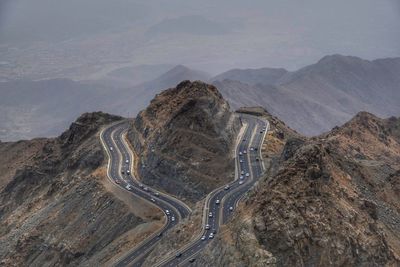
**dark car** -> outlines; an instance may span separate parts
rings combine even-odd
[[[197,259],[193,258],[188,261],[191,263],[192,263]]]
[[[177,253],[176,256],[176,258],[180,258],[182,255],[182,253]]]

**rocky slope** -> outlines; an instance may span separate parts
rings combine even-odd
[[[223,229],[223,233],[207,249],[196,263],[200,266],[382,266],[398,266],[400,262],[400,193],[399,189],[400,153],[400,118],[393,118],[383,120],[371,114],[363,112],[341,127],[336,128],[324,135],[308,139],[293,138],[288,140],[275,165],[271,167],[267,176],[238,209],[239,214]]]
[[[142,239],[145,234],[154,230],[160,223],[161,214],[141,202],[122,192],[108,182],[104,166],[105,155],[98,136],[99,129],[106,124],[122,118],[98,112],[96,113],[87,113],[78,118],[60,137],[52,139],[37,139],[26,141],[0,143],[0,167],[1,171],[0,182],[0,266],[68,266],[105,264]]]
[[[229,71],[213,78],[213,84],[219,88],[226,99],[231,103],[233,108],[237,108],[241,106],[262,106],[268,109],[271,113],[285,121],[293,128],[306,135],[312,135],[319,134],[347,121],[357,113],[365,110],[383,117],[394,115],[400,115],[400,92],[399,88],[400,80],[400,58],[381,59],[370,61],[355,57],[338,55],[324,57],[316,63],[292,72],[286,72],[273,69],[237,70]]]
[[[174,88],[169,89],[157,95],[146,109],[140,112],[133,124],[129,134],[130,141],[133,145],[137,154],[140,155],[140,161],[137,167],[139,174],[145,183],[155,186],[190,202],[194,202],[204,197],[207,192],[233,178],[234,163],[231,152],[236,131],[240,125],[229,110],[229,106],[215,87],[199,81],[194,82],[183,81]]]

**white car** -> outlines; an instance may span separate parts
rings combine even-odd
[[[209,216],[210,218],[214,216],[213,215],[212,212],[209,212]]]
[[[154,193],[155,196],[159,196],[159,193],[157,192]]]
[[[251,175],[248,173],[246,173],[246,177],[249,177]]]
[[[242,175],[240,175],[239,179],[242,180],[244,179],[244,176]]]
[[[173,215],[171,218],[172,223],[173,222],[175,221],[175,217]]]
[[[145,186],[143,184],[139,184],[139,187],[142,188]]]
[[[224,188],[225,190],[229,190],[230,186],[228,185],[227,184]]]
[[[202,241],[206,240],[206,236],[202,236],[201,239]]]
[[[111,152],[113,149],[113,147],[110,147]]]
[[[154,197],[153,199],[152,197],[151,200],[154,204],[155,200]]]
[[[209,238],[209,239],[213,239],[214,238],[214,234],[212,233],[210,233]]]
[[[254,148],[252,147],[249,149],[252,151],[254,151]]]
[[[166,215],[169,215],[170,213],[170,211],[169,210],[165,210]]]
[[[247,151],[245,150],[244,149],[243,154],[247,154]]]
[[[220,204],[220,200],[218,198],[215,203],[215,204],[219,205],[217,204]]]
[[[240,159],[240,163],[243,163],[243,161],[244,160]]]
[[[129,163],[129,160],[126,160],[126,163]]]
[[[239,152],[240,157],[242,154],[242,152]]]
[[[128,186],[127,184],[125,188],[130,191],[132,190],[132,186],[128,184]]]
[[[126,173],[129,174],[130,174],[130,170],[127,170]]]
[[[146,191],[148,191],[150,190],[146,187],[142,188]]]
[[[229,211],[233,211],[233,207],[231,207],[233,206],[229,207]]]
[[[206,224],[205,229],[208,230],[210,229],[210,225],[208,224]]]
[[[243,176],[245,174],[243,170],[242,169],[241,173]]]
[[[239,181],[239,185],[241,185],[245,182],[242,180],[241,180]]]

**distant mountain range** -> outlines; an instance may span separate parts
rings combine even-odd
[[[297,130],[308,135],[314,135],[328,130],[334,126],[342,124],[360,111],[368,111],[383,117],[400,114],[400,58],[382,59],[370,61],[354,57],[338,55],[325,56],[317,63],[293,72],[289,72],[281,69],[260,69],[232,70],[212,78],[213,82],[230,102],[234,108],[257,105],[262,106]]]
[[[333,55],[323,58],[315,64],[291,72],[284,69],[265,68],[257,69],[233,69],[213,77],[206,73],[178,65],[164,72],[168,65],[133,67],[118,70],[109,74],[117,81],[115,86],[110,85],[111,80],[92,83],[61,79],[37,81],[16,81],[0,83],[0,140],[14,140],[45,136],[56,136],[80,114],[84,112],[100,110],[121,115],[134,117],[141,110],[145,108],[153,97],[164,89],[173,87],[183,80],[194,80],[211,81],[231,104],[231,108],[236,109],[243,106],[261,106],[284,121],[291,127],[306,135],[319,134],[345,122],[360,111],[368,111],[382,117],[400,115],[400,58],[382,59],[371,61],[349,56]],[[119,88],[123,83],[128,83],[131,74],[133,86]]]

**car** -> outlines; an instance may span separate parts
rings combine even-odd
[[[180,258],[182,255],[183,254],[179,252],[176,254],[176,258]]]
[[[175,221],[175,217],[173,215],[171,218],[172,223],[173,222]]]
[[[155,196],[159,196],[159,193],[157,192],[154,193]]]
[[[127,170],[126,173],[129,174],[130,174],[130,170]]]
[[[213,213],[211,212],[209,212],[209,216],[210,218],[213,217]]]
[[[257,156],[256,159],[256,161],[259,161],[260,160]]]
[[[254,151],[254,148],[252,147],[251,146],[250,151]]]
[[[228,186],[227,184],[224,188],[225,190],[229,190],[230,188],[229,184]]]
[[[126,160],[126,163],[129,163],[129,160]]]
[[[240,163],[243,163],[244,162],[241,158],[240,161]]]
[[[249,177],[251,175],[248,173],[246,173],[246,177]]]
[[[240,175],[239,179],[242,180],[244,179],[244,176],[242,175]]]
[[[157,201],[153,198],[151,198],[151,200],[153,203]]]
[[[128,184],[128,186],[127,184],[125,188],[130,191],[132,190],[132,186]]]
[[[202,236],[201,239],[202,241],[206,240],[206,236]]]
[[[121,183],[120,180],[115,180],[116,183],[119,184]]]
[[[239,152],[239,155],[242,156],[244,154],[241,152]]]
[[[122,170],[121,173],[122,174],[126,173]]]
[[[145,191],[149,191],[148,187],[144,187],[143,190]]]
[[[113,147],[110,147],[111,152],[113,149]]]
[[[246,173],[242,170],[241,173],[243,175]]]
[[[214,238],[214,234],[212,233],[209,234],[209,239],[213,239]]]
[[[257,147],[253,149],[256,151],[259,149]]]
[[[234,208],[231,206],[230,208],[229,206],[229,211],[233,211]]]
[[[245,142],[247,140],[245,138],[241,141]]]
[[[219,205],[220,204],[220,200],[218,198],[215,203],[215,204]]]
[[[247,151],[245,150],[244,149],[243,154],[247,154]]]
[[[209,230],[210,229],[210,225],[208,224],[206,224],[205,227],[206,230]]]
[[[165,210],[165,212],[168,216],[170,213],[170,211],[169,210]]]
[[[217,232],[217,230],[216,229],[212,229],[212,232],[211,232],[214,236]]]
[[[260,131],[261,135],[263,132],[264,131]]]
[[[157,237],[161,237],[162,236],[162,232],[161,232],[157,234]]]
[[[192,263],[197,259],[193,258],[188,261],[191,263]]]
[[[241,180],[239,181],[239,185],[241,185],[245,182],[242,180]]]
[[[145,186],[143,184],[139,184],[139,187],[142,188]]]

